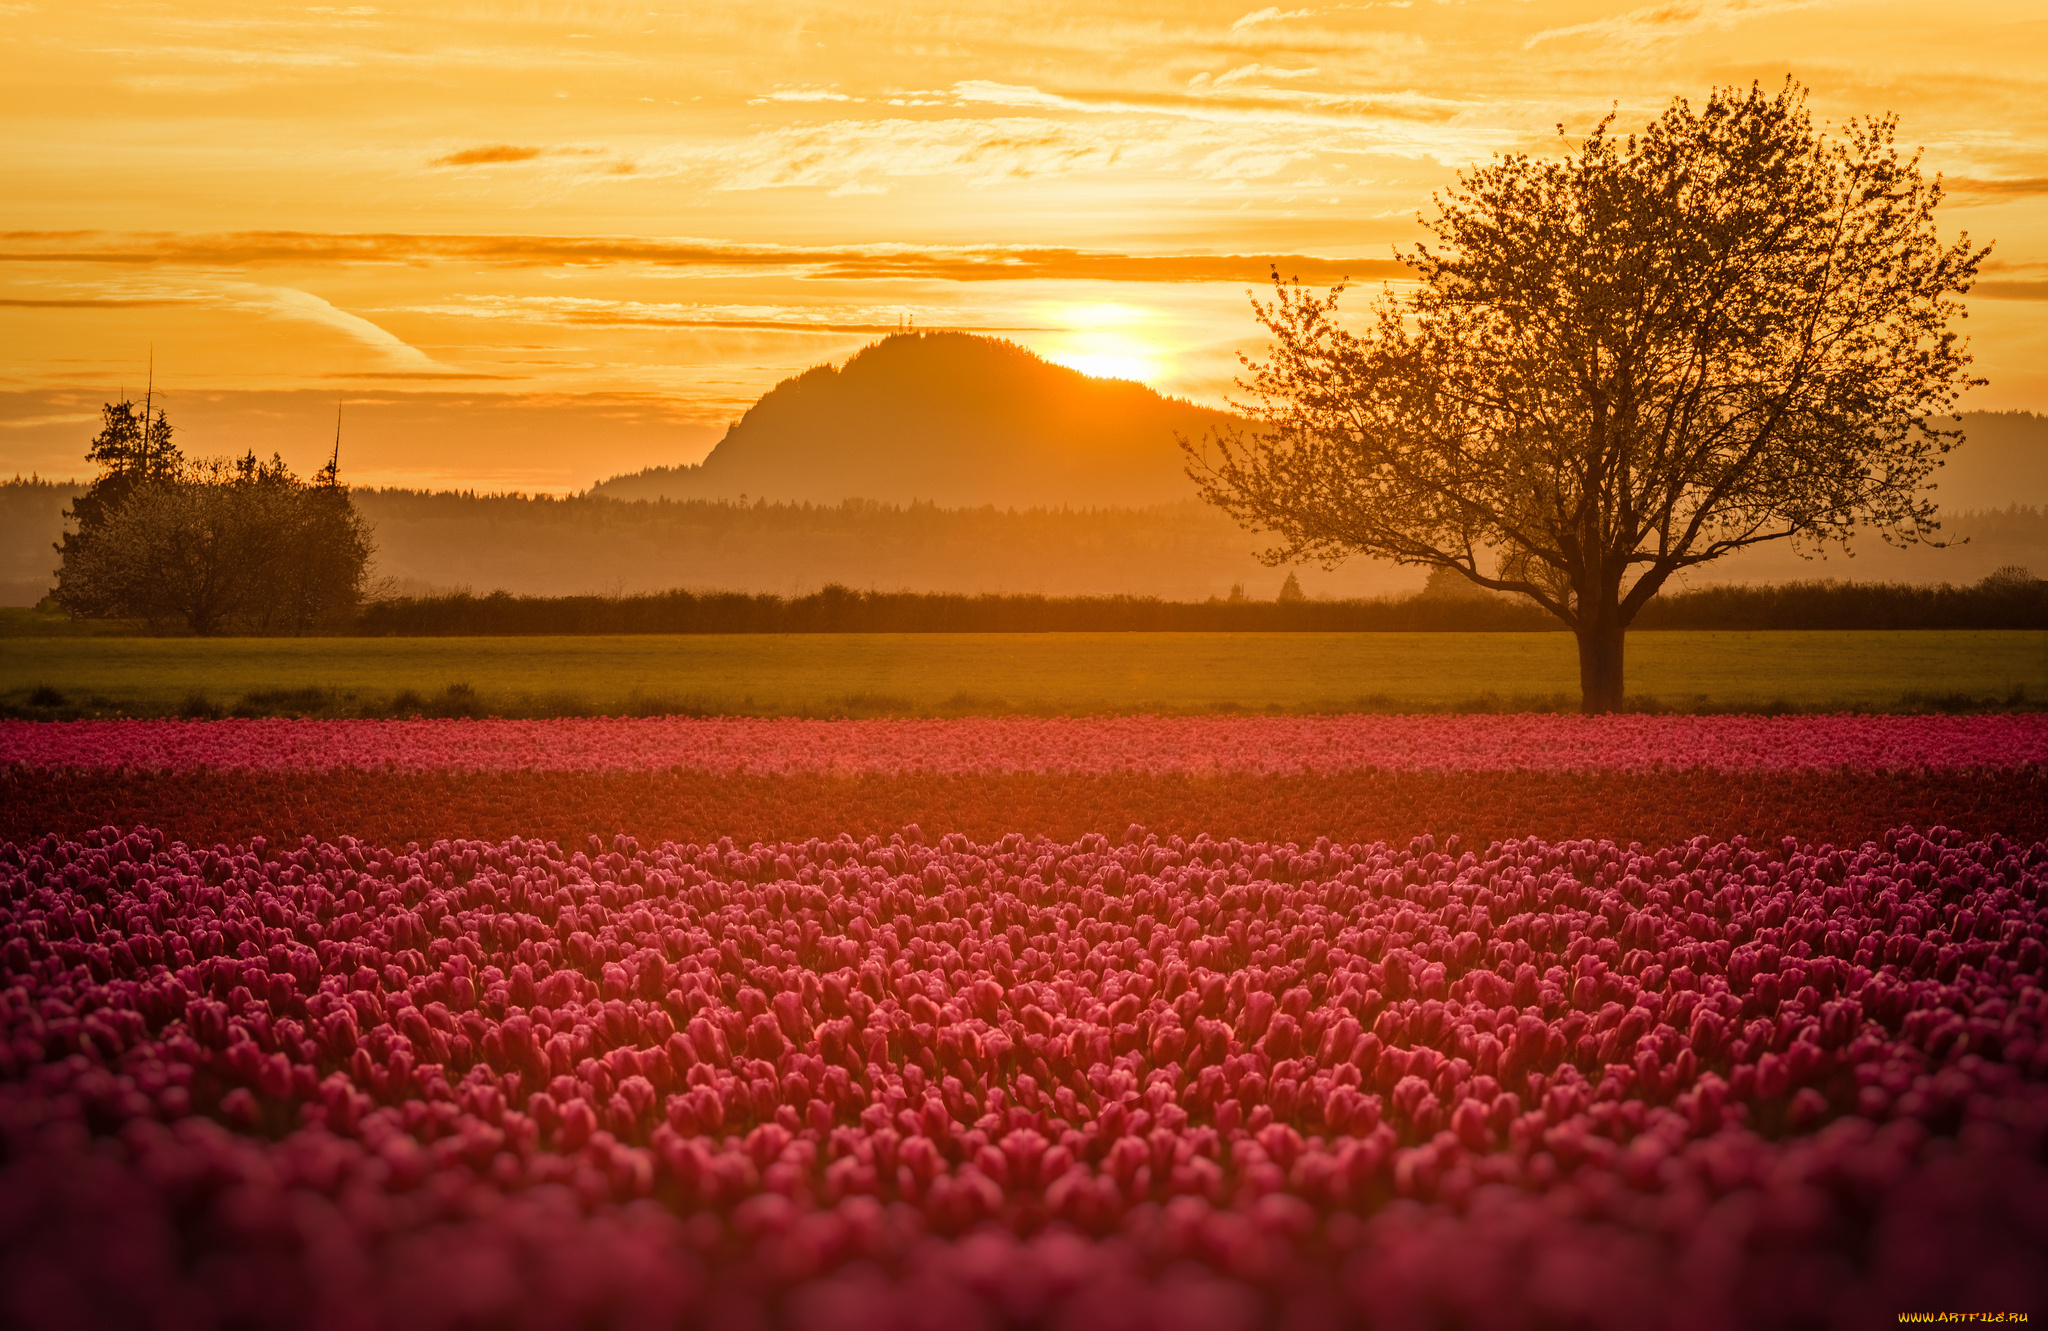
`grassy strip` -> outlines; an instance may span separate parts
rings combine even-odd
[[[764,634],[580,637],[349,639],[15,639],[0,645],[0,705],[15,715],[477,715],[708,714],[820,716],[1383,711],[1489,711],[1572,708],[1578,693],[1576,649],[1569,634],[993,633],[989,634]],[[1629,640],[1628,685],[1646,710],[1963,710],[2025,706],[2048,695],[2048,632],[1638,633]]]
[[[458,772],[170,772],[0,767],[0,839],[26,843],[50,832],[72,837],[102,825],[155,827],[194,845],[349,835],[391,846],[449,838],[539,837],[570,845],[623,832],[650,843],[777,840],[891,834],[915,823],[929,839],[956,830],[986,843],[1014,831],[1070,839],[1094,830],[1119,839],[1134,822],[1157,834],[1235,836],[1310,844],[1320,835],[1348,843],[1458,834],[1473,846],[1513,837],[1602,838],[1653,845],[1741,836],[1768,843],[1785,836],[1852,847],[1899,825],[1952,827],[1975,836],[1997,832],[2027,841],[2048,838],[2048,774],[2040,771],[1715,773],[1358,772],[1312,776],[1229,774],[1004,775],[866,774],[724,775],[682,770],[615,773]]]

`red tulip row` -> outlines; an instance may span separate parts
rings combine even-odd
[[[112,721],[53,724],[0,722],[0,761],[47,767],[90,765],[192,770],[204,768],[519,771],[695,770],[770,776],[822,771],[969,773],[1087,773],[1229,771],[1274,775],[1372,770],[1420,771],[1917,770],[1933,767],[2017,767],[2048,762],[2048,719],[2036,714],[1953,716],[1521,715],[1333,715],[1286,717],[971,717],[941,720],[833,720],[729,718],[348,721],[344,720]]]
[[[383,845],[528,836],[569,843],[624,832],[646,843],[885,835],[913,822],[991,842],[1018,828],[1064,840],[1138,823],[1165,835],[1228,835],[1277,841],[1405,842],[1419,833],[1459,834],[1472,844],[1530,836],[1672,845],[1700,836],[1858,844],[1896,826],[1948,826],[1978,837],[1996,832],[2027,840],[2048,839],[2048,769],[1794,772],[1346,772],[1317,777],[1240,774],[717,775],[694,771],[626,772],[152,771],[0,766],[0,838],[26,842],[51,832],[76,838],[105,825],[155,827],[194,845],[352,836]]]
[[[106,1323],[410,1325],[769,1318],[791,1325],[1343,1325],[1363,1320],[1662,1326],[1804,1325],[1913,1307],[2025,1308],[2046,1294],[2048,843],[1903,829],[1854,847],[1702,839],[1642,851],[1603,840],[1301,844],[1150,834],[1135,826],[1122,838],[843,836],[751,844],[439,840],[400,852],[352,839],[197,849],[143,829],[0,845],[1,1308],[17,1326]]]

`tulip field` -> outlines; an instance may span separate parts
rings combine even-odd
[[[0,1322],[17,1327],[553,1328],[558,1327],[1241,1329],[1867,1327],[1932,1312],[2015,1322],[2048,1300],[2048,717],[1420,716],[887,720],[0,722]]]

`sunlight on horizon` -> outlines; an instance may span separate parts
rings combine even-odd
[[[1047,322],[1061,326],[1061,332],[1046,340],[1040,353],[1045,359],[1096,378],[1136,381],[1152,387],[1169,373],[1165,350],[1141,330],[1144,325],[1159,322],[1159,315],[1152,310],[1110,301],[1081,304],[1048,304],[1040,312]]]

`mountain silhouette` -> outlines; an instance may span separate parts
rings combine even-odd
[[[764,499],[783,502],[837,503],[852,497],[894,503],[929,502],[944,506],[1139,506],[1194,498],[1175,434],[1196,438],[1233,417],[1160,395],[1140,383],[1095,378],[1049,362],[1008,341],[956,332],[918,332],[890,336],[855,353],[841,368],[821,365],[780,383],[755,403],[699,465],[651,469],[601,482],[590,493],[617,499]]]

